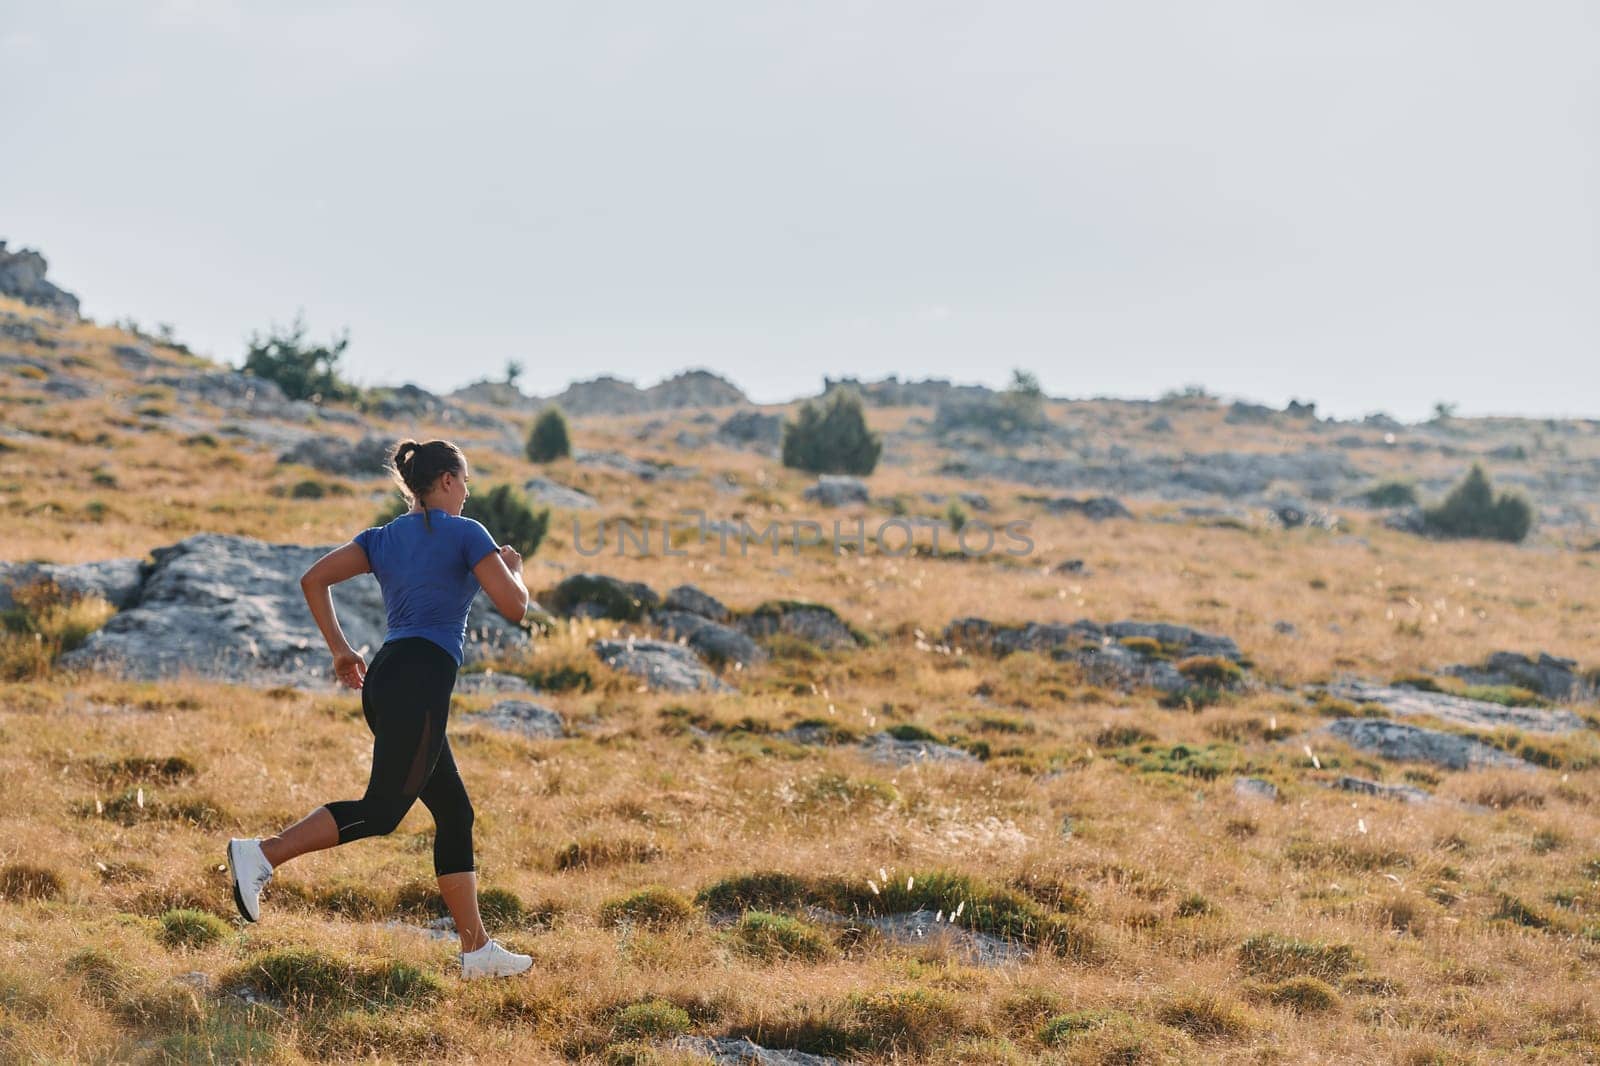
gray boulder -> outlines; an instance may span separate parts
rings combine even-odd
[[[766,454],[776,454],[781,444],[783,419],[781,415],[750,410],[736,412],[719,425],[715,434],[720,441],[736,446],[757,448]]]
[[[46,279],[47,262],[41,254],[31,249],[8,251],[6,240],[0,240],[0,294],[18,299],[31,306],[39,307],[72,318],[79,317],[79,301],[77,297]]]
[[[1465,737],[1381,719],[1365,718],[1343,718],[1332,722],[1326,729],[1328,733],[1358,749],[1373,752],[1387,759],[1424,762],[1450,769],[1502,768],[1533,769],[1532,764],[1484,743]]]
[[[1233,787],[1235,794],[1243,798],[1276,801],[1279,797],[1279,789],[1271,782],[1260,778],[1239,776],[1234,778]]]
[[[1340,698],[1359,703],[1375,703],[1400,716],[1425,715],[1472,728],[1493,728],[1506,727],[1545,733],[1564,733],[1584,728],[1585,722],[1570,710],[1529,707],[1510,707],[1497,703],[1403,686],[1380,686],[1357,681],[1351,681],[1329,686],[1330,693]]]
[[[901,765],[933,761],[974,763],[979,761],[975,755],[964,750],[927,740],[917,739],[902,740],[886,732],[880,732],[863,739],[861,748],[866,757],[873,761]]]
[[[830,606],[802,601],[768,601],[736,619],[736,627],[749,636],[757,638],[780,632],[799,637],[823,648],[858,647],[857,636]]]
[[[820,476],[815,484],[803,491],[803,499],[828,507],[839,507],[847,504],[868,502],[870,497],[868,487],[862,479],[853,476],[824,474]]]
[[[128,606],[137,598],[144,573],[143,561],[135,559],[119,559],[78,564],[22,563],[0,562],[0,610],[11,609],[15,604],[11,591],[41,580],[54,581],[63,591],[82,596],[98,596],[120,610]]]
[[[331,548],[273,544],[231,535],[199,534],[154,551],[143,580],[127,605],[77,649],[61,657],[64,667],[112,670],[143,681],[186,675],[239,683],[318,687],[332,684],[327,649],[305,603],[298,577]],[[341,626],[352,645],[370,657],[383,643],[386,627],[380,587],[371,573],[332,586],[332,593]],[[465,659],[470,662],[526,638],[518,627],[504,620],[480,592],[469,613]]]
[[[1536,660],[1518,652],[1500,651],[1492,653],[1482,665],[1457,665],[1446,668],[1446,672],[1474,684],[1519,686],[1556,701],[1595,698],[1595,686],[1579,672],[1577,661],[1540,652]]]
[[[609,665],[640,677],[651,689],[669,691],[688,691],[703,690],[717,692],[733,691],[731,687],[722,681],[688,648],[674,643],[657,640],[640,640],[631,637],[625,640],[602,639],[594,642],[593,647],[597,655]]]
[[[765,660],[768,654],[748,636],[738,630],[696,614],[669,610],[652,612],[651,621],[674,640],[681,640],[712,664],[737,663],[746,666]]]
[[[844,1066],[844,1061],[833,1057],[790,1049],[774,1049],[761,1046],[744,1037],[693,1036],[684,1034],[674,1038],[665,1045],[672,1050],[686,1051],[709,1058],[718,1066]]]
[[[662,604],[668,610],[685,612],[701,616],[716,622],[726,623],[732,617],[729,609],[714,597],[692,585],[682,584],[669,590]]]
[[[807,904],[801,909],[805,917],[821,924],[871,927],[892,942],[910,946],[941,945],[974,965],[993,966],[1029,958],[1034,952],[1021,942],[970,929],[940,919],[939,913],[922,908],[907,912],[877,916],[861,914],[846,916],[813,904]]]
[[[385,436],[370,435],[355,441],[333,436],[312,437],[299,442],[279,456],[279,463],[299,463],[329,474],[348,477],[369,478],[385,476],[384,462],[395,441]]]
[[[497,702],[485,711],[473,716],[472,720],[537,739],[559,738],[566,735],[562,719],[558,713],[526,700],[510,699]]]
[[[1111,519],[1132,519],[1134,515],[1116,498],[1108,496],[1096,496],[1079,499],[1071,497],[1025,497],[1025,501],[1042,503],[1049,512],[1055,514],[1075,513],[1096,521]]]
[[[573,449],[573,460],[580,465],[607,467],[646,481],[661,479],[678,480],[694,477],[696,468],[650,459],[638,459],[616,451],[596,451],[581,449]]]
[[[948,645],[983,649],[1001,657],[1019,651],[1043,652],[1058,660],[1075,662],[1083,667],[1090,682],[1126,688],[1151,687],[1178,694],[1196,686],[1175,667],[1175,661],[1194,656],[1217,657],[1242,666],[1244,659],[1233,639],[1170,623],[1125,621],[1104,625],[1085,619],[1070,623],[1027,623],[1002,626],[976,616],[956,619],[946,627],[943,640]],[[1162,645],[1163,655],[1152,654],[1123,642],[1129,638],[1146,638]]]
[[[572,510],[589,510],[598,506],[598,501],[586,493],[541,476],[532,478],[525,483],[524,488],[531,499],[554,508]]]
[[[549,593],[541,597],[541,603],[554,614],[569,617],[597,617],[625,621],[638,621],[660,604],[660,597],[644,583],[624,581],[601,573],[585,572],[566,577]]]
[[[1382,783],[1342,774],[1333,785],[1339,790],[1397,800],[1410,803],[1426,803],[1432,800],[1433,796],[1424,790],[1413,786]]]

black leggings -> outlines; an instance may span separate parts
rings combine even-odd
[[[326,804],[336,823],[340,844],[393,832],[417,798],[428,808],[435,822],[434,863],[436,875],[474,871],[471,829],[475,815],[449,746],[445,730],[457,668],[453,657],[435,642],[423,637],[399,637],[382,645],[366,672],[362,693],[363,713],[375,739],[370,779],[364,797],[357,801],[338,801]]]

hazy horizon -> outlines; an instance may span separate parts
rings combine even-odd
[[[685,368],[711,369],[765,404],[816,394],[825,376],[931,378],[1003,387],[1014,368],[1032,369],[1051,396],[1151,399],[1186,386],[1278,407],[1295,397],[1343,419],[1380,411],[1414,422],[1445,401],[1463,415],[1600,417],[1600,80],[1600,13],[1578,0],[1509,9],[1497,4],[1179,5],[851,3],[782,7],[717,0],[608,10],[570,4],[374,5],[168,0],[139,5],[70,0],[10,12],[0,35],[0,91],[17,104],[0,138],[4,239],[39,251],[92,318],[168,324],[198,352],[237,366],[249,335],[304,312],[314,338],[350,329],[347,375],[363,385],[413,383],[441,393],[523,363],[522,389],[542,396],[605,373],[646,387]]]

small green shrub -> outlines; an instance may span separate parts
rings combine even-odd
[[[561,408],[551,405],[540,414],[531,428],[525,447],[525,453],[530,461],[537,463],[548,463],[571,454],[570,436],[567,422]]]
[[[832,953],[826,936],[814,926],[786,915],[750,909],[744,913],[732,931],[731,939],[736,948],[745,954],[766,960],[779,959],[820,960]]]
[[[807,879],[795,874],[775,871],[765,871],[736,875],[719,880],[699,890],[695,898],[696,902],[712,911],[731,911],[783,909],[793,909],[799,907],[807,897],[809,886]]]
[[[1299,976],[1317,977],[1326,980],[1337,979],[1360,964],[1360,958],[1350,944],[1328,944],[1305,941],[1272,933],[1261,933],[1248,938],[1239,948],[1237,958],[1240,968],[1250,975],[1271,980],[1282,980]]]
[[[199,910],[185,908],[169,910],[160,917],[161,929],[159,936],[163,944],[171,948],[200,948],[220,940],[229,933],[229,926],[216,916]]]
[[[1325,981],[1311,976],[1301,976],[1270,984],[1254,986],[1248,990],[1248,995],[1254,1000],[1288,1008],[1299,1014],[1320,1013],[1336,1009],[1340,1003],[1337,991]]]
[[[285,329],[274,324],[265,337],[252,335],[242,369],[245,374],[271,381],[280,387],[288,399],[330,402],[357,399],[360,390],[340,378],[338,365],[349,343],[348,333],[334,339],[330,345],[311,345],[306,339],[307,327],[298,314],[292,325]]]
[[[1495,494],[1481,465],[1475,463],[1464,479],[1454,487],[1441,503],[1423,510],[1424,527],[1427,532],[1443,537],[1489,539],[1518,543],[1525,538],[1532,525],[1533,511],[1531,504],[1523,497],[1507,493]]]
[[[307,479],[296,482],[291,488],[289,494],[292,499],[322,499],[326,493],[324,486],[319,481]]]
[[[1157,1018],[1161,1023],[1181,1030],[1199,1039],[1237,1039],[1247,1036],[1255,1026],[1249,1012],[1240,1004],[1208,989],[1176,995],[1160,1005],[1156,1013]]]
[[[556,853],[553,863],[555,870],[569,870],[632,863],[651,862],[661,857],[663,849],[650,841],[626,837],[590,836],[570,843]]]
[[[613,925],[632,923],[654,929],[662,929],[695,921],[699,917],[695,907],[679,893],[661,886],[652,886],[620,898],[609,900],[602,904],[599,915],[602,924]]]
[[[1391,480],[1379,483],[1359,494],[1357,497],[1373,508],[1388,508],[1410,506],[1415,506],[1418,502],[1415,486],[1409,482]]]
[[[951,994],[931,988],[909,987],[852,993],[846,1001],[856,1020],[855,1041],[862,1046],[878,1051],[907,1050],[917,1054],[927,1053],[937,1042],[963,1029],[964,1020],[958,1003]]]
[[[613,1022],[613,1030],[622,1038],[665,1038],[687,1032],[693,1023],[686,1011],[671,1002],[658,998],[627,1005],[618,1012]]]
[[[901,723],[888,728],[885,732],[896,739],[903,741],[917,741],[938,742],[939,738],[936,734],[921,726],[911,723]]]
[[[439,977],[399,960],[377,960],[345,958],[313,949],[281,949],[260,956],[228,973],[222,980],[223,987],[245,986],[262,995],[278,998],[289,1004],[326,1009],[343,1009],[419,1005],[436,1000],[444,989]]]
[[[806,400],[794,421],[785,420],[782,431],[781,459],[784,466],[814,473],[868,475],[874,470],[882,450],[882,438],[868,428],[860,395],[849,389],[838,389],[831,393],[820,405]]]
[[[524,492],[507,484],[500,484],[485,493],[469,496],[462,509],[462,516],[479,521],[499,542],[509,544],[526,558],[535,554],[548,529],[550,518],[550,508],[543,508],[536,512],[530,506]]]

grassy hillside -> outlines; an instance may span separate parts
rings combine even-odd
[[[812,481],[755,452],[667,444],[698,412],[575,419],[577,445],[693,465],[693,478],[645,480],[570,458],[543,468],[490,446],[493,432],[447,429],[473,460],[475,491],[543,475],[596,496],[599,510],[559,513],[525,576],[535,590],[588,570],[667,589],[690,582],[739,610],[780,598],[824,602],[870,638],[863,648],[828,651],[787,636],[766,640],[770,661],[726,674],[732,694],[655,693],[597,659],[595,637],[653,633],[632,622],[568,620],[491,666],[530,679],[570,727],[564,739],[528,740],[474,720],[496,697],[458,693],[451,740],[478,813],[475,835],[493,933],[537,960],[527,980],[465,985],[449,974],[454,943],[428,939],[431,821],[419,805],[396,834],[295,861],[269,887],[260,926],[237,925],[220,862],[227,836],[267,834],[318,803],[360,795],[371,747],[356,693],[40,673],[7,683],[0,698],[0,773],[9,784],[0,837],[0,1057],[16,1061],[313,1061],[706,1062],[666,1041],[682,1031],[877,1063],[1595,1061],[1600,1045],[1594,975],[1600,959],[1600,747],[1594,703],[1572,703],[1589,727],[1563,736],[1474,731],[1538,768],[1454,771],[1378,758],[1317,732],[1336,717],[1371,713],[1308,689],[1349,674],[1380,682],[1421,678],[1466,691],[1439,671],[1504,648],[1599,663],[1600,557],[1546,533],[1520,545],[1415,538],[1353,511],[1339,530],[1173,521],[1174,501],[1124,498],[1136,518],[1098,522],[1022,500],[1037,489],[938,476],[935,450],[910,430],[927,409],[868,409],[873,425],[904,443],[872,479],[871,524],[896,512],[942,516],[948,494],[982,489],[993,521],[1030,520],[1031,556],[905,557],[682,544],[683,554],[579,556],[572,521],[589,542],[601,518],[664,519],[687,507],[737,521],[839,518],[801,497]],[[328,476],[222,430],[230,416],[129,371],[112,349],[145,342],[102,326],[53,324],[48,345],[11,345],[23,361],[0,367],[0,556],[61,562],[129,558],[205,530],[304,544],[338,544],[373,521],[389,490],[381,480]],[[1166,620],[1233,637],[1249,660],[1247,685],[1186,702],[1090,682],[1080,665],[1031,651],[1003,657],[943,640],[947,623],[971,615],[1001,623]],[[1170,409],[1173,448],[1299,451],[1314,430],[1229,424],[1215,405]],[[1026,959],[984,966],[947,936],[902,943],[867,920],[921,906],[1029,949]],[[848,740],[891,729],[980,755],[969,761],[880,764],[849,743],[810,746],[776,734],[810,720]],[[1136,423],[1126,404],[1054,404],[1053,416],[1111,439]],[[1434,800],[1418,805],[1329,787],[1342,775],[1425,788]],[[1459,461],[1377,457],[1374,475],[1458,475]],[[75,399],[27,360],[81,376],[100,388]],[[325,432],[346,436],[437,427],[334,422]],[[182,353],[155,351],[179,373],[207,369]],[[1239,777],[1271,783],[1277,800],[1240,791]]]

